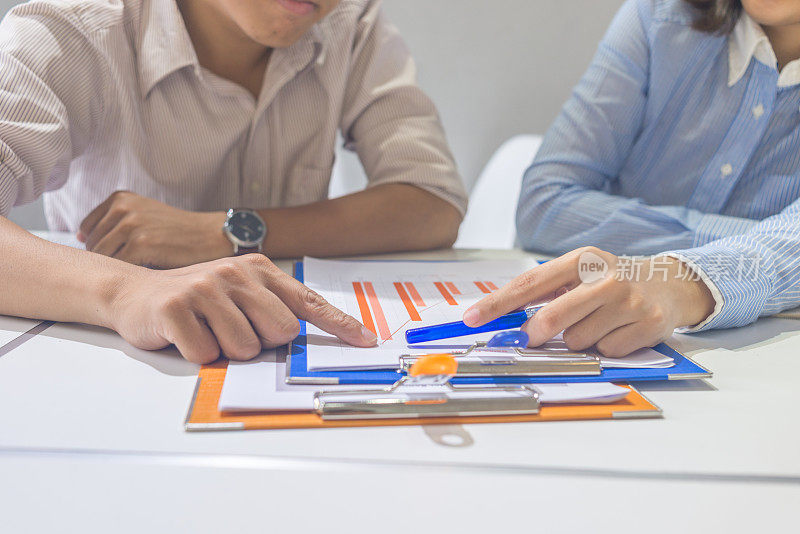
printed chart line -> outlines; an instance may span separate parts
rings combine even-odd
[[[413,300],[416,305],[420,307],[425,307],[425,303],[416,288],[414,284],[410,282],[405,282],[405,286]]]
[[[373,285],[371,282],[363,282],[364,288],[369,300],[376,323],[382,339],[387,340],[393,339],[389,329],[387,321]]]
[[[362,322],[366,328],[373,332],[377,337],[377,332],[373,322],[372,318],[362,286],[360,282],[354,282],[352,283],[358,305],[362,318]]]
[[[413,321],[421,321],[421,318],[419,314],[411,300],[408,294],[401,283],[395,281],[394,286],[405,307],[409,314],[410,319]]]
[[[487,294],[491,293],[491,292],[482,282],[476,281],[474,283],[482,293]]]
[[[461,295],[461,293],[455,285],[454,283],[450,282],[444,282],[449,291],[454,295]]]
[[[411,322],[410,318],[409,320],[405,321],[399,328],[394,331],[391,335],[394,336],[399,332]],[[423,313],[437,306],[443,302],[445,301],[437,301],[437,302],[431,305],[426,308],[419,310]]]
[[[448,290],[442,282],[434,282],[435,287],[436,287],[442,296],[449,305],[456,306],[457,302],[456,301]]]

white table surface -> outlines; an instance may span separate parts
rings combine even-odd
[[[353,490],[392,479],[398,496],[440,485],[446,495],[462,493],[499,505],[520,491],[528,503],[540,484],[557,485],[556,496],[591,496],[590,501],[607,492],[621,505],[649,502],[654,516],[668,503],[681,503],[692,508],[688,516],[710,527],[728,525],[724,517],[703,515],[703,510],[718,508],[739,519],[729,524],[743,528],[751,517],[797,502],[800,479],[800,417],[796,414],[800,399],[800,320],[766,319],[743,329],[674,337],[672,345],[715,373],[711,381],[659,382],[639,388],[664,410],[665,419],[643,420],[339,429],[185,433],[182,425],[195,384],[198,367],[181,359],[176,351],[146,352],[131,347],[113,332],[83,325],[56,324],[0,358],[0,478],[30,490],[30,495],[16,494],[23,508],[43,484],[27,476],[37,469],[52,476],[53,488],[62,487],[80,473],[79,495],[103,497],[104,476],[124,477],[126,484],[158,485],[158,492],[145,498],[151,504],[172,488],[187,497],[170,505],[174,511],[209,498],[195,482],[208,476],[209,487],[231,487],[231,494],[249,499],[259,492],[268,500],[302,495],[305,487],[328,489],[340,504],[354,492],[335,493],[333,481],[347,480]],[[449,258],[516,257],[517,251],[448,251],[412,257]],[[37,322],[0,317],[0,330],[19,335]],[[168,474],[161,458],[187,460]],[[381,509],[378,496],[355,492],[377,510]],[[236,465],[207,466],[208,459],[222,458]],[[281,489],[296,476],[302,485],[282,493]],[[347,477],[329,476],[331,468],[347,469]],[[565,525],[582,525],[577,517],[564,517]],[[406,472],[423,473],[422,483],[415,482]],[[750,508],[729,508],[730,502],[746,502]],[[236,504],[224,489],[223,503]],[[504,483],[510,484],[508,493],[495,490]],[[586,513],[598,512],[592,503]]]
[[[41,321],[5,316],[0,315],[0,347],[4,346],[9,342],[13,340],[23,333],[40,323]]]
[[[327,532],[336,533],[496,532],[591,533],[788,532],[796,521],[794,505],[800,500],[800,486],[752,482],[694,481],[597,476],[568,473],[546,474],[475,468],[422,468],[309,460],[284,460],[265,456],[137,455],[61,453],[8,453],[0,456],[0,506],[3,533],[44,532],[163,533]]]

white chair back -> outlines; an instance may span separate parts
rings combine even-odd
[[[507,140],[493,155],[481,173],[470,195],[470,205],[466,216],[461,226],[458,239],[454,246],[458,248],[480,248],[509,249],[514,248],[516,237],[515,215],[520,192],[522,178],[525,171],[532,162],[542,142],[542,137],[535,135],[520,135]]]

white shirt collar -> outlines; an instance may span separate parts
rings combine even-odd
[[[729,78],[728,85],[733,87],[744,75],[753,57],[762,64],[777,70],[777,58],[767,36],[760,25],[753,20],[747,13],[743,11],[733,31],[729,37]],[[789,62],[781,71],[777,83],[778,87],[789,87],[800,83],[800,59]]]

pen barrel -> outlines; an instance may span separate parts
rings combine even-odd
[[[405,336],[408,344],[417,344],[436,340],[452,338],[481,333],[517,328],[524,324],[527,320],[528,316],[525,311],[521,311],[503,316],[477,328],[473,328],[469,327],[460,321],[432,326],[406,330]]]

